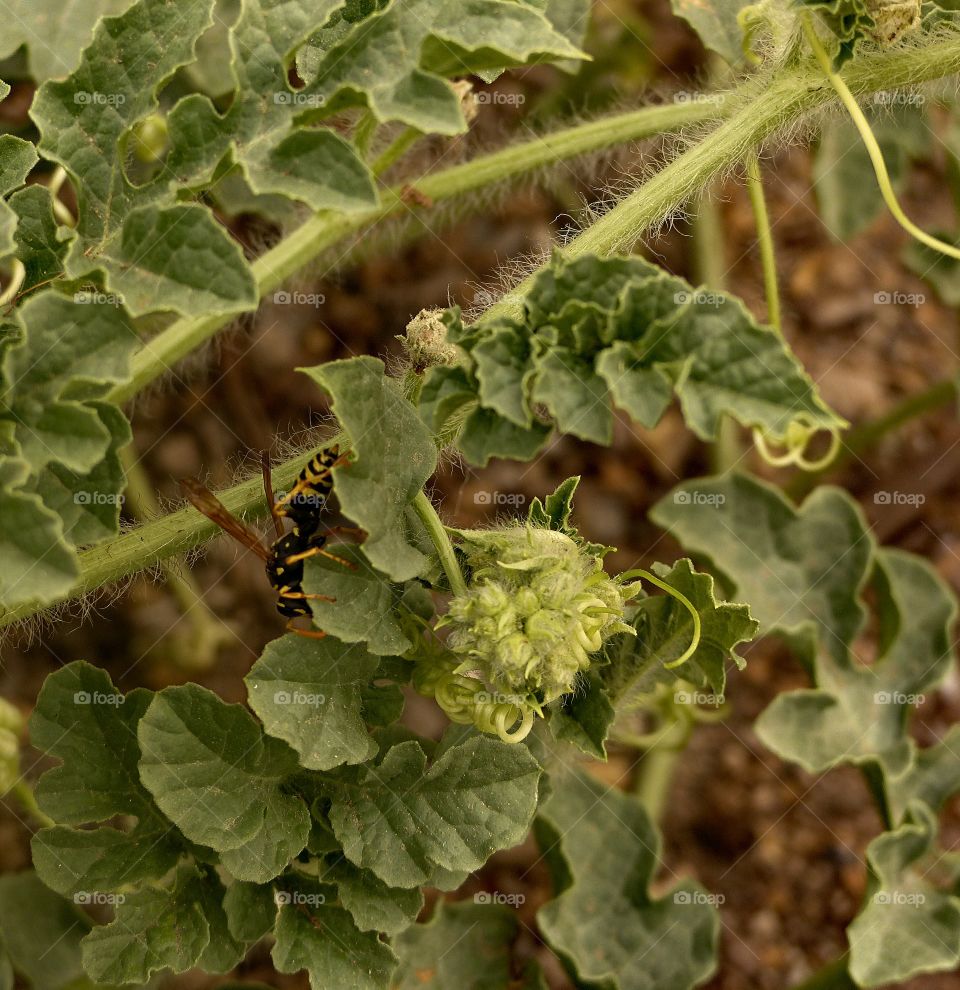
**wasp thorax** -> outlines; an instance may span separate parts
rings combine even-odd
[[[461,670],[478,670],[497,690],[542,704],[574,690],[578,672],[587,669],[606,640],[617,633],[634,631],[623,620],[624,605],[631,592],[605,573],[598,558],[585,552],[572,538],[555,531],[530,527],[514,527],[502,530],[461,532],[462,544],[471,576],[468,592],[453,599],[443,623],[451,629],[447,644],[464,659]]]

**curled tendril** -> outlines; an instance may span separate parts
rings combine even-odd
[[[526,738],[534,724],[535,708],[529,705],[496,700],[496,695],[489,692],[481,681],[457,672],[450,662],[428,661],[417,663],[413,680],[415,689],[422,695],[433,698],[452,722],[464,725],[472,724],[480,731],[498,736],[505,743],[517,743]]]
[[[754,429],[753,436],[756,447],[765,461],[775,467],[794,465],[806,471],[818,471],[828,466],[834,459],[839,451],[841,440],[839,429],[835,427],[829,429],[830,444],[825,454],[814,460],[806,458],[806,451],[814,435],[821,431],[822,427],[815,424],[802,413],[790,423],[782,442],[785,449],[783,453],[776,454],[771,451],[767,439],[759,428]]]
[[[693,624],[693,633],[690,644],[680,657],[664,665],[664,669],[674,669],[680,666],[693,656],[699,646],[701,638],[701,623],[700,616],[696,608],[684,594],[644,569],[633,569],[620,575],[621,581],[636,577],[640,577],[659,588],[678,601],[687,609],[691,616]]]

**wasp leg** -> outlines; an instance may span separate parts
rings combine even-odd
[[[312,629],[308,630],[299,628],[293,625],[295,620],[291,617],[286,626],[286,631],[296,634],[305,638],[320,639],[324,638],[328,635],[325,631]]]
[[[307,599],[312,600],[321,600],[329,602],[336,602],[336,598],[326,595],[316,593],[294,592],[289,592],[285,591],[281,593],[283,598]]]
[[[285,557],[281,562],[285,565],[294,564],[318,555],[326,557],[352,570],[358,569],[355,564],[327,551],[321,547],[312,547],[305,551]]]

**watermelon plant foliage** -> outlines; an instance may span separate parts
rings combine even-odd
[[[862,94],[960,72],[960,46],[951,10],[845,0],[759,3],[675,0],[674,7],[727,62],[754,74],[703,111],[656,106],[644,120],[647,135],[709,120],[713,129],[473,320],[457,308],[423,311],[406,327],[402,368],[365,354],[302,369],[338,421],[332,495],[359,540],[302,565],[307,618],[324,638],[287,633],[265,645],[231,702],[197,683],[127,688],[93,662],[71,661],[46,678],[29,718],[29,741],[44,757],[32,789],[18,757],[25,721],[18,707],[0,702],[0,790],[33,816],[32,869],[0,878],[0,989],[152,985],[174,973],[231,974],[252,952],[319,988],[546,987],[539,962],[515,958],[522,925],[534,923],[576,986],[618,990],[687,990],[717,972],[722,899],[687,877],[664,880],[656,801],[601,782],[588,768],[616,745],[639,746],[654,765],[658,741],[631,731],[638,712],[674,737],[719,714],[677,699],[735,692],[746,645],[762,635],[782,638],[810,677],[810,686],[775,696],[755,725],[763,745],[814,774],[849,764],[862,771],[884,825],[867,850],[865,903],[850,925],[842,978],[866,988],[960,966],[960,905],[955,857],[939,846],[939,811],[960,788],[957,731],[925,749],[909,734],[912,712],[951,672],[956,598],[922,558],[878,545],[853,498],[825,485],[797,505],[772,485],[736,471],[679,483],[650,513],[692,556],[615,573],[574,508],[577,476],[482,530],[445,527],[427,492],[443,456],[483,469],[494,458],[531,462],[556,440],[611,446],[616,425],[650,431],[674,408],[695,439],[710,445],[740,426],[773,464],[798,463],[815,433],[837,440],[849,424],[826,403],[784,336],[769,297],[770,326],[733,295],[680,277],[628,250],[644,230],[685,207],[709,180],[831,98],[815,57],[796,42],[802,27],[825,44]],[[479,103],[471,94],[508,70],[547,63],[577,73],[591,10],[585,0],[47,0],[9,0],[0,69],[30,102],[29,123],[0,137],[0,620],[4,625],[202,543],[214,529],[188,508],[120,534],[124,461],[137,413],[121,403],[186,356],[351,230],[374,226],[396,207],[427,210],[409,151],[425,135],[447,149],[467,131]],[[863,177],[876,165],[846,120],[826,121],[813,170],[822,218],[836,240],[855,238],[884,202]],[[534,835],[549,871],[553,897],[520,922],[522,896],[493,890],[458,896],[495,854]],[[931,147],[923,115],[905,101],[889,114],[870,112],[897,180]],[[229,221],[239,211],[299,222],[268,251],[252,258]],[[624,143],[618,117],[570,129],[567,156]],[[445,196],[503,180],[487,159],[433,176]],[[405,710],[412,693],[432,700],[450,724],[440,738],[425,734]],[[950,264],[927,243],[910,256],[950,299]],[[222,496],[232,511],[262,511],[248,482]],[[870,665],[859,656],[871,604],[878,652]],[[279,466],[275,481],[292,482],[307,454]]]

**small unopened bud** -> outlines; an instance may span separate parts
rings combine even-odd
[[[459,363],[463,356],[460,348],[448,341],[447,327],[442,318],[443,310],[437,309],[423,309],[407,324],[405,336],[399,336],[409,358],[416,370],[421,371],[436,365],[454,365]]]
[[[158,114],[152,114],[136,124],[133,130],[132,146],[135,157],[144,164],[151,164],[160,160],[166,152],[169,147],[167,122],[165,118]]]
[[[468,125],[477,117],[478,111],[477,103],[473,95],[473,83],[468,80],[459,80],[453,83],[453,87],[460,101],[461,109]]]

